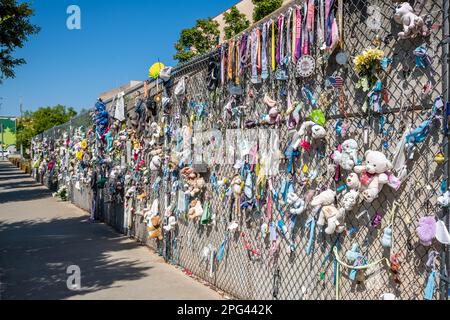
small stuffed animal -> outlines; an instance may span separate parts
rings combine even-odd
[[[291,206],[290,211],[290,213],[294,215],[298,215],[305,211],[305,207],[306,209],[305,201],[299,197],[296,193],[292,192],[290,192],[288,193],[287,204]]]
[[[448,207],[450,204],[450,191],[447,191],[437,199],[437,204],[442,207]]]
[[[361,183],[362,195],[365,201],[369,203],[373,202],[378,196],[384,185],[388,183],[389,181],[387,173],[392,169],[392,164],[386,157],[382,152],[369,150],[365,154],[365,165],[359,166],[354,166],[354,171],[359,174],[361,174],[360,181]]]
[[[334,205],[335,197],[336,195],[334,191],[328,188],[327,190],[314,197],[310,204],[314,207],[320,206],[321,208],[319,217],[317,223],[318,226],[324,226],[327,222],[327,227],[324,232],[328,234],[338,233],[342,233],[345,229],[344,221],[345,215],[345,209],[337,209]]]
[[[310,121],[305,121],[301,126],[299,131],[299,135],[300,137],[305,136],[310,132],[311,137],[314,139],[322,139],[326,137],[326,131],[324,127],[315,123],[316,122]]]
[[[358,202],[359,196],[359,192],[355,190],[351,190],[345,194],[342,200],[342,204],[345,211],[351,211]]]
[[[392,244],[392,229],[388,227],[387,226],[384,230],[383,236],[381,240],[381,243],[384,248],[390,248]]]
[[[432,242],[436,235],[436,221],[434,217],[430,216],[426,216],[419,219],[419,225],[416,229],[417,234],[419,238],[421,244],[425,246],[429,246],[433,243]]]
[[[263,123],[271,125],[275,124],[279,124],[281,121],[281,116],[277,108],[276,107],[272,107],[267,115],[263,115],[261,119]]]
[[[153,156],[151,161],[150,164],[150,170],[153,171],[158,171],[161,167],[161,163],[162,161],[160,156],[158,155],[154,155],[156,156]]]
[[[349,139],[345,140],[342,144],[342,151],[343,152],[335,151],[333,156],[334,162],[342,167],[343,169],[348,170],[352,170],[355,165],[356,165],[358,161],[357,157],[358,145],[355,139]]]
[[[347,260],[351,263],[355,262],[357,259],[361,257],[359,246],[357,243],[353,243],[352,246],[351,250],[349,250],[346,252],[346,256]]]
[[[200,201],[201,200],[195,199],[190,203],[190,209],[189,207],[188,213],[189,219],[194,219],[198,217],[201,217],[203,213],[203,208]]]
[[[423,18],[415,14],[413,9],[411,5],[407,2],[403,2],[397,6],[395,10],[394,21],[399,24],[403,24],[403,30],[397,34],[400,39],[414,38],[418,35],[426,36],[430,34],[424,22]]]
[[[352,190],[359,190],[361,185],[357,174],[353,172],[351,173],[350,173],[346,180],[346,184],[349,189]]]
[[[186,182],[185,189],[186,187],[186,194],[192,197],[196,197],[198,194],[204,190],[206,183],[203,177],[202,177],[197,173],[195,173],[193,169],[190,167],[185,167],[180,171],[181,175],[185,178]]]

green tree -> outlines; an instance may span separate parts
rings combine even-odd
[[[180,34],[179,40],[175,44],[176,53],[173,58],[181,63],[188,61],[197,55],[206,53],[217,45],[220,34],[218,22],[209,18],[207,19],[198,19],[195,26],[189,29],[183,29]]]
[[[233,6],[229,12],[225,12],[224,15],[225,25],[224,30],[226,39],[229,39],[243,31],[249,27],[250,23],[244,14],[239,11],[236,6]]]
[[[36,134],[33,127],[33,124],[32,113],[28,111],[27,110],[22,117],[17,118],[16,145],[16,150],[20,151],[20,144],[22,143],[24,149],[29,148],[31,144],[31,140]]]
[[[4,78],[15,78],[15,67],[25,64],[27,62],[22,58],[17,58],[13,57],[13,52],[18,48],[22,48],[29,36],[39,32],[39,27],[36,26],[30,23],[30,18],[34,13],[29,4],[25,2],[19,4],[14,0],[0,0],[0,71],[1,69],[0,84]]]
[[[78,113],[71,107],[67,108],[64,106],[59,104],[53,107],[42,107],[35,111],[32,116],[33,120],[33,127],[37,135],[51,128],[65,123],[69,121],[73,117]]]
[[[253,15],[253,21],[256,22],[262,19],[273,12],[281,7],[283,3],[283,0],[252,0],[253,4],[254,4]]]
[[[77,112],[71,107],[68,108],[62,105],[57,105],[53,107],[41,107],[34,112],[26,111],[22,117],[18,118],[17,123],[17,136],[16,145],[18,150],[20,150],[20,143],[22,142],[24,150],[30,147],[31,139],[35,136],[53,127],[66,123],[73,117],[77,115]]]

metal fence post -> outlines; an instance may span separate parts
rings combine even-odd
[[[440,272],[441,276],[440,281],[440,296],[441,300],[448,300],[449,294],[449,276],[448,271],[450,268],[450,246],[446,245],[442,245]],[[449,87],[450,81],[449,66],[450,62],[449,57],[449,43],[443,43],[442,65],[443,75],[443,98],[446,104],[449,100]],[[449,0],[444,0],[443,5],[443,33],[444,37],[449,36]],[[448,132],[444,139],[445,152],[447,156],[447,164],[445,167],[445,175],[447,190],[449,186],[450,158],[449,138]],[[443,219],[449,230],[450,228],[450,217],[448,208],[444,208],[443,211],[444,216]],[[445,133],[448,128],[444,128]]]

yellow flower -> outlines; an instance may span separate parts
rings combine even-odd
[[[353,61],[355,68],[356,72],[359,74],[370,72],[373,67],[379,65],[380,61],[384,58],[384,53],[382,50],[369,48],[369,49],[364,50],[361,54],[356,56]]]
[[[80,151],[77,151],[76,154],[76,158],[81,161],[83,158],[84,153],[81,149]]]
[[[87,145],[88,147],[86,139],[83,139],[81,142],[81,147],[83,150],[87,149]]]

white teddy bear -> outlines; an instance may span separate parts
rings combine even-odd
[[[352,170],[355,165],[356,165],[358,161],[357,157],[358,145],[355,139],[349,139],[345,140],[342,144],[342,150],[341,152],[337,151],[334,152],[334,162],[342,167],[343,169],[348,170]]]
[[[345,209],[337,209],[334,205],[335,198],[336,194],[333,190],[329,189],[314,197],[310,204],[314,207],[321,207],[319,218],[317,222],[317,226],[324,226],[326,221],[327,225],[325,233],[329,234],[338,233],[342,233],[345,229],[344,219],[345,219]]]
[[[365,201],[369,203],[373,202],[378,196],[384,185],[389,183],[389,179],[387,173],[393,168],[391,163],[382,152],[369,150],[365,154],[365,165],[357,166],[354,167],[354,171],[359,174],[361,174],[360,179],[362,195]]]
[[[396,7],[394,18],[395,22],[403,25],[403,31],[398,33],[400,39],[414,38],[418,35],[426,36],[429,34],[428,29],[425,24],[423,18],[415,14],[413,9],[411,5],[407,2],[403,2]]]

